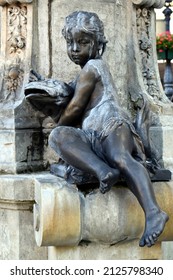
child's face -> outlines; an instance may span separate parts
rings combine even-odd
[[[72,28],[67,34],[66,40],[67,44],[67,52],[69,57],[74,63],[79,65],[82,67],[86,64],[88,60],[95,58],[98,54],[98,44],[94,35],[86,33],[76,28]]]

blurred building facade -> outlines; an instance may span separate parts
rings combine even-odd
[[[163,8],[159,9],[155,9],[156,17],[156,35],[157,35],[165,31],[166,29],[166,25],[165,16],[163,12],[165,8],[164,6]],[[164,77],[165,65],[165,61],[158,60],[160,61],[158,61],[160,76],[162,84],[164,83],[163,81]],[[170,31],[173,35],[173,14],[172,12],[170,23]],[[171,7],[173,11],[173,2],[172,0]]]
[[[155,10],[156,14],[156,34],[159,34],[165,31],[165,17],[163,13],[163,10],[166,8],[164,7],[160,9],[157,9]],[[173,32],[173,19],[171,20],[170,21],[170,30],[172,34]],[[173,10],[173,4],[171,4],[172,8]],[[173,18],[173,15],[172,16]]]

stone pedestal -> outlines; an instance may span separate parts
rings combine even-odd
[[[172,227],[173,217],[172,205],[173,191],[173,182],[163,183],[154,183],[154,188],[157,200],[162,209],[168,213],[169,218],[164,231],[160,237],[157,245],[151,248],[140,248],[138,244],[144,228],[144,217],[143,212],[133,194],[126,188],[119,185],[113,188],[107,193],[102,195],[97,188],[92,192],[84,196],[85,195],[73,185],[69,185],[62,180],[52,175],[47,175],[36,179],[35,190],[35,197],[36,203],[34,207],[35,235],[37,245],[42,246],[48,246],[48,251],[49,259],[144,259],[161,259],[165,256],[162,251],[160,241],[173,241],[173,231]]]
[[[32,66],[33,46],[33,21],[34,11],[33,4],[29,4],[33,1],[0,1],[1,17],[1,33],[0,56],[0,120],[0,148],[3,152],[0,158],[0,172],[12,174],[31,171],[42,170],[44,166],[43,157],[43,136],[41,130],[41,126],[40,115],[32,109],[30,105],[24,101],[24,94],[23,92],[24,86],[28,81],[29,73]]]
[[[164,4],[165,0],[98,0],[78,1],[58,0],[54,1],[42,0],[0,0],[0,18],[1,22],[0,43],[0,189],[0,259],[92,259],[106,258],[115,259],[119,258],[140,259],[151,258],[155,259],[171,257],[170,251],[166,248],[167,244],[163,245],[159,243],[151,249],[137,247],[143,227],[142,213],[134,198],[127,189],[122,188],[114,189],[103,197],[98,191],[85,197],[83,193],[78,191],[75,186],[71,187],[67,186],[65,182],[47,173],[39,174],[33,173],[47,168],[51,162],[57,159],[48,147],[47,140],[54,123],[33,109],[24,99],[24,86],[28,81],[30,68],[32,68],[44,76],[55,78],[68,82],[74,78],[79,68],[73,65],[67,56],[65,42],[61,33],[65,16],[75,10],[86,10],[96,12],[105,24],[105,33],[109,42],[104,58],[109,64],[121,101],[122,106],[131,112],[132,120],[136,115],[136,108],[141,106],[141,95],[148,101],[152,113],[156,115],[157,120],[151,130],[151,136],[155,144],[159,147],[160,157],[166,168],[173,169],[173,154],[171,149],[172,127],[170,119],[173,113],[172,103],[165,96],[159,77],[155,44],[155,21],[154,8],[161,8]],[[155,185],[156,194],[163,209],[167,210],[172,221],[172,182]],[[160,240],[172,240],[172,229],[169,222],[165,231]],[[99,207],[100,202],[103,206],[104,216]],[[33,224],[33,206],[34,204],[34,227]],[[134,215],[128,214],[130,209]],[[47,215],[48,209],[51,220]],[[54,214],[58,215],[56,220]],[[47,245],[49,247],[47,256]]]

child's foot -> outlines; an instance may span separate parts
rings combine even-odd
[[[111,188],[117,181],[119,177],[119,171],[114,170],[109,172],[108,172],[106,176],[100,181],[100,184],[99,188],[101,193],[103,194],[109,191]]]
[[[151,213],[150,217],[147,219],[146,217],[146,225],[144,233],[141,239],[140,238],[139,246],[143,247],[144,246],[150,247],[155,244],[158,238],[161,234],[162,233],[166,223],[167,222],[169,218],[167,214],[164,212],[160,210],[156,211],[158,212]]]

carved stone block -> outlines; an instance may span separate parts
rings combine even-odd
[[[19,1],[13,0],[0,0],[0,6],[4,6],[6,4],[15,4],[19,2],[20,3],[31,3],[34,1],[32,0],[17,0]]]

